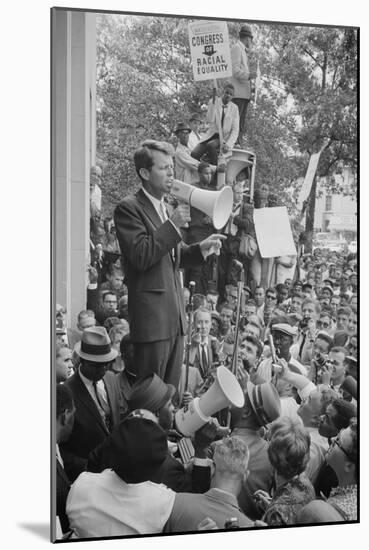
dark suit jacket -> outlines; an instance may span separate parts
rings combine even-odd
[[[175,337],[179,327],[183,335],[187,329],[183,295],[179,275],[179,266],[184,267],[201,264],[204,260],[198,245],[187,246],[183,244],[179,247],[181,236],[170,221],[162,222],[151,202],[141,189],[136,194],[125,198],[115,209],[114,219],[125,268],[129,299],[128,303],[130,330],[132,342],[153,342]],[[173,261],[171,253],[174,248],[177,260]]]
[[[189,353],[189,365],[196,367],[199,371],[204,381],[206,379],[209,373],[211,368],[214,361],[218,360],[217,356],[214,352],[216,348],[219,348],[219,344],[215,337],[209,336],[207,348],[207,352],[208,366],[207,372],[204,372],[201,364],[199,344],[195,343],[192,343]]]
[[[64,534],[70,530],[69,521],[68,517],[66,513],[66,502],[67,498],[70,488],[70,483],[69,479],[64,470],[64,469],[57,459],[56,461],[57,469],[56,485],[57,493],[56,497],[57,499],[57,515],[59,518],[61,527],[63,534]]]
[[[80,377],[78,371],[64,383],[72,392],[76,410],[73,430],[70,437],[67,442],[63,443],[60,448],[66,471],[71,481],[73,481],[85,467],[89,453],[107,437],[109,433],[93,400]],[[117,425],[127,406],[123,402],[123,400],[116,375],[108,371],[103,378],[105,385],[111,412],[111,417],[113,426]]]

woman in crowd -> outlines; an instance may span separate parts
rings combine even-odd
[[[288,525],[296,523],[296,517],[301,508],[314,499],[315,493],[312,485],[304,473],[309,458],[310,448],[310,437],[307,431],[299,422],[288,417],[281,417],[272,423],[270,430],[271,437],[268,452],[269,459],[274,470],[276,487],[273,498],[263,491],[256,491],[254,496],[259,506],[265,510],[263,521],[270,525]]]

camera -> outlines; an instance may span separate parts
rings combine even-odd
[[[326,363],[326,359],[321,353],[317,352],[314,356],[314,361],[318,367],[319,366],[321,369]]]
[[[304,318],[299,322],[299,326],[298,324],[300,330],[304,330],[304,329],[308,328],[309,323],[310,319],[308,318]]]

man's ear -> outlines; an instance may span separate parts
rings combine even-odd
[[[139,171],[139,173],[142,179],[147,180],[148,180],[150,176],[149,174],[149,170],[146,168],[140,168]]]

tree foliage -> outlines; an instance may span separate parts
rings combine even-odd
[[[291,194],[291,187],[306,171],[310,155],[320,149],[324,140],[328,139],[328,145],[321,157],[318,174],[326,176],[338,171],[342,164],[350,165],[356,170],[356,136],[357,40],[356,31],[351,29],[307,27],[275,24],[271,25],[254,25],[255,39],[251,64],[259,63],[262,75],[262,87],[256,103],[251,103],[248,114],[247,143],[255,151],[257,159],[256,185],[266,181],[291,209],[295,208],[297,189]],[[139,143],[147,138],[171,140],[174,127],[179,120],[185,120],[192,111],[205,111],[211,92],[212,82],[193,82],[187,26],[190,20],[183,18],[136,16],[100,15],[98,19],[97,80],[97,153],[103,168],[103,210],[109,214],[119,200],[139,184],[134,169],[132,155]],[[228,27],[231,40],[237,39],[239,23],[229,22]],[[327,177],[327,185],[333,186],[333,178]]]

